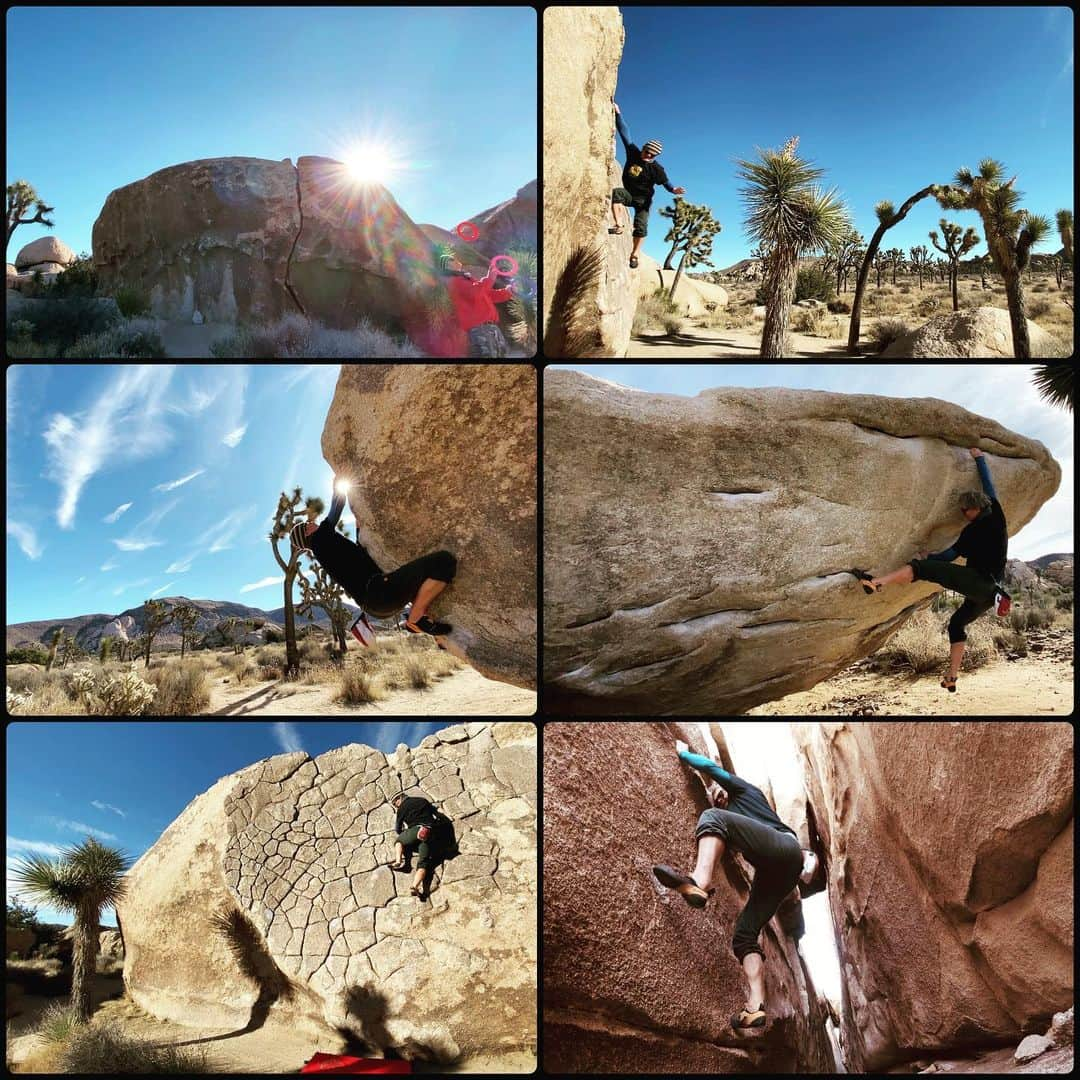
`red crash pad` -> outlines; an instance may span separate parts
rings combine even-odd
[[[318,1051],[299,1072],[304,1073],[369,1074],[387,1074],[406,1075],[412,1073],[411,1062],[403,1060],[377,1059],[367,1059],[349,1056],[324,1054]]]

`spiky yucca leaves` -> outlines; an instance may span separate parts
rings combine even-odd
[[[796,155],[798,136],[789,140],[781,150],[759,150],[760,161],[736,160],[738,174],[746,183],[740,190],[747,212],[745,227],[750,238],[769,252],[767,273],[765,278],[766,314],[760,353],[762,358],[782,357],[790,310],[794,297],[798,256],[832,245],[851,226],[846,209],[833,188],[825,192],[815,185],[825,172]]]
[[[1072,361],[1056,361],[1036,366],[1032,380],[1042,398],[1049,403],[1065,408],[1072,412],[1074,408],[1074,365]]]
[[[1056,223],[1064,249],[1064,257],[1066,262],[1070,267],[1073,263],[1073,213],[1067,209],[1059,209],[1055,214]]]
[[[531,249],[514,249],[507,253],[519,266],[514,279],[514,297],[505,305],[509,321],[508,333],[512,341],[521,348],[528,357],[536,354],[538,341],[536,280],[538,267],[536,250]]]
[[[864,239],[853,225],[843,233],[831,244],[827,246],[822,268],[826,272],[836,274],[836,291],[839,296],[841,286],[846,280],[850,269],[859,264]]]
[[[937,231],[931,230],[928,235],[934,247],[946,255],[949,261],[949,270],[954,312],[959,311],[957,283],[959,259],[980,242],[980,238],[972,226],[963,231],[962,226],[948,222],[943,216],[938,223],[944,238],[944,245],[940,244]]]
[[[920,291],[923,287],[923,276],[928,266],[930,259],[929,249],[924,245],[913,246],[909,249],[910,263],[911,269],[918,273]]]
[[[593,356],[600,345],[595,319],[595,296],[604,268],[605,253],[598,247],[589,248],[579,247],[573,251],[555,285],[545,330],[544,353],[548,358],[585,358]]]
[[[130,858],[117,849],[107,847],[91,837],[82,843],[64,850],[56,862],[40,856],[31,856],[16,861],[12,868],[12,877],[33,900],[74,916],[73,933],[72,1010],[79,1022],[89,1020],[91,980],[95,971],[99,945],[98,930],[102,909],[116,904],[125,892],[124,876],[131,864]]]
[[[714,265],[709,258],[715,236],[723,227],[715,218],[707,205],[689,204],[685,229],[673,250],[681,250],[683,254],[668,296],[673,300],[684,269],[704,264],[710,266]],[[674,234],[674,226],[667,239]]]
[[[1013,187],[1017,176],[1002,184],[1006,167],[995,159],[987,158],[980,161],[978,174],[965,167],[958,170],[952,184],[936,186],[933,194],[943,209],[964,209],[977,211],[983,221],[988,248],[995,265],[1004,279],[1013,336],[1014,356],[1019,359],[1031,358],[1022,275],[1029,262],[1031,249],[1051,232],[1050,220],[1018,206],[1023,195]]]

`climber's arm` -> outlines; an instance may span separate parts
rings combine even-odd
[[[621,114],[617,112],[615,116],[616,126],[619,135],[625,147],[628,151],[632,143],[630,134],[622,118]]]
[[[991,477],[988,464],[984,456],[980,453],[975,459],[983,489],[986,495],[993,500],[997,500],[997,495]]]
[[[328,515],[320,525],[320,529],[325,528],[331,533],[336,527],[346,502],[346,495],[335,490],[330,509]]]
[[[709,758],[683,748],[679,753],[680,760],[708,776],[725,788],[731,794],[738,794],[745,790],[746,786],[740,779],[729,773]]]

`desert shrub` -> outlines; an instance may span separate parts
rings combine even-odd
[[[916,307],[917,314],[922,317],[931,317],[940,306],[940,299],[935,296],[928,296],[921,299]]]
[[[27,645],[8,650],[6,656],[6,664],[13,664],[30,663],[44,665],[48,658],[47,650],[37,645]]]
[[[970,625],[967,629],[967,643],[961,666],[961,671],[971,671],[983,666],[997,658],[997,651],[993,638],[993,628],[987,620],[980,620]]]
[[[304,685],[318,685],[334,681],[340,673],[340,668],[326,663],[317,663],[313,664],[302,665],[301,669],[300,680]]]
[[[269,664],[259,666],[259,678],[263,681],[275,681],[284,677],[284,668],[281,666]]]
[[[286,640],[283,632],[275,627],[267,625],[263,632],[264,639],[268,643],[282,643]]]
[[[899,286],[899,293],[906,295],[911,293],[912,289],[911,285],[905,283]]]
[[[114,298],[121,313],[125,318],[131,318],[136,316],[148,314],[150,310],[149,299],[137,289],[129,287],[121,287],[114,293]]]
[[[133,318],[112,326],[103,331],[82,336],[64,351],[64,357],[69,359],[86,358],[146,358],[150,359],[165,358],[167,354],[155,319]]]
[[[238,684],[242,684],[255,674],[256,669],[246,654],[230,654],[220,656],[220,663],[235,679]]]
[[[75,298],[36,306],[32,309],[20,309],[20,321],[30,321],[34,327],[33,336],[35,343],[55,349],[58,355],[73,345],[79,338],[89,334],[102,333],[119,320],[118,312],[91,298]]]
[[[253,655],[256,663],[260,665],[283,665],[285,662],[285,648],[268,645],[264,645],[256,649]]]
[[[868,336],[875,346],[877,351],[881,352],[894,342],[909,332],[907,324],[902,319],[884,318],[876,321],[869,329]]]
[[[1050,313],[1053,305],[1049,301],[1041,299],[1032,299],[1026,303],[1027,318],[1035,320],[1044,317]]]
[[[793,331],[812,334],[818,333],[822,328],[826,319],[825,311],[821,308],[815,307],[813,308],[801,308],[793,311],[790,327]]]
[[[893,669],[908,670],[916,674],[924,674],[935,670],[942,665],[943,653],[939,620],[929,612],[919,611],[900,627],[875,656],[877,660],[885,662],[885,666]]]
[[[61,1002],[52,1002],[43,1010],[34,1032],[49,1042],[56,1043],[66,1041],[79,1025],[77,1018],[69,1004]]]
[[[994,627],[991,632],[992,639],[995,647],[999,652],[1008,653],[1015,653],[1021,656],[1026,656],[1028,652],[1026,639],[1023,633],[1012,628]]]
[[[1046,282],[1038,282],[1032,286],[1031,291],[1036,292],[1046,292],[1050,291],[1050,285]]]
[[[152,703],[157,692],[157,688],[145,682],[132,670],[119,676],[103,676],[98,682],[95,689],[96,704],[93,712],[100,715],[141,715]]]
[[[383,680],[375,673],[350,665],[345,668],[341,675],[340,687],[336,699],[342,703],[356,705],[383,700],[386,696]]]
[[[836,314],[851,314],[851,307],[850,303],[840,298],[835,298],[827,302],[827,307],[830,312]]]
[[[271,323],[239,326],[234,333],[211,344],[211,354],[217,358],[269,359],[282,358],[421,358],[424,354],[408,340],[398,339],[378,328],[365,319],[353,330],[335,330],[295,313],[290,313]]]
[[[101,1022],[79,1026],[71,1032],[60,1055],[61,1070],[66,1073],[79,1074],[130,1074],[139,1073],[202,1074],[212,1072],[205,1049],[174,1045],[156,1045],[129,1037],[117,1023]]]
[[[421,656],[407,656],[403,663],[403,672],[409,685],[415,689],[425,689],[431,685],[433,680],[427,659]]]
[[[59,273],[48,291],[49,296],[60,298],[87,298],[95,296],[98,285],[98,276],[89,253],[84,252],[63,271]]]
[[[298,646],[298,650],[301,661],[305,661],[313,663],[319,663],[324,657],[324,653],[323,648],[319,640],[313,637],[309,637],[299,642]]]
[[[671,301],[664,290],[658,288],[652,295],[639,299],[636,309],[632,329],[634,335],[661,328],[668,334],[676,334],[681,330],[682,320],[676,305]]]
[[[1056,609],[1060,611],[1071,612],[1073,608],[1073,598],[1071,594],[1063,593],[1056,597],[1055,602]]]
[[[796,282],[795,301],[810,299],[818,299],[826,302],[834,296],[831,278],[816,266],[803,267],[798,272]]]
[[[200,713],[209,706],[210,692],[204,667],[199,661],[186,659],[181,662],[171,662],[159,668],[150,670],[147,674],[148,679],[157,689],[152,713],[158,716],[188,716]]]

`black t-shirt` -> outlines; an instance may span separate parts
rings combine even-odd
[[[655,185],[665,186],[670,184],[667,174],[658,161],[646,162],[642,159],[640,149],[632,143],[626,146],[627,160],[623,170],[623,185],[632,196],[646,200],[646,206],[650,205],[654,195]]]
[[[404,798],[397,811],[395,831],[400,834],[405,828],[420,824],[434,824],[435,818],[435,809],[432,803],[420,797],[412,796]]]
[[[1001,504],[994,498],[991,502],[990,508],[981,516],[966,526],[952,547],[957,554],[966,557],[966,566],[979,570],[999,582],[1003,580],[1007,555],[1008,536],[1006,519]]]

